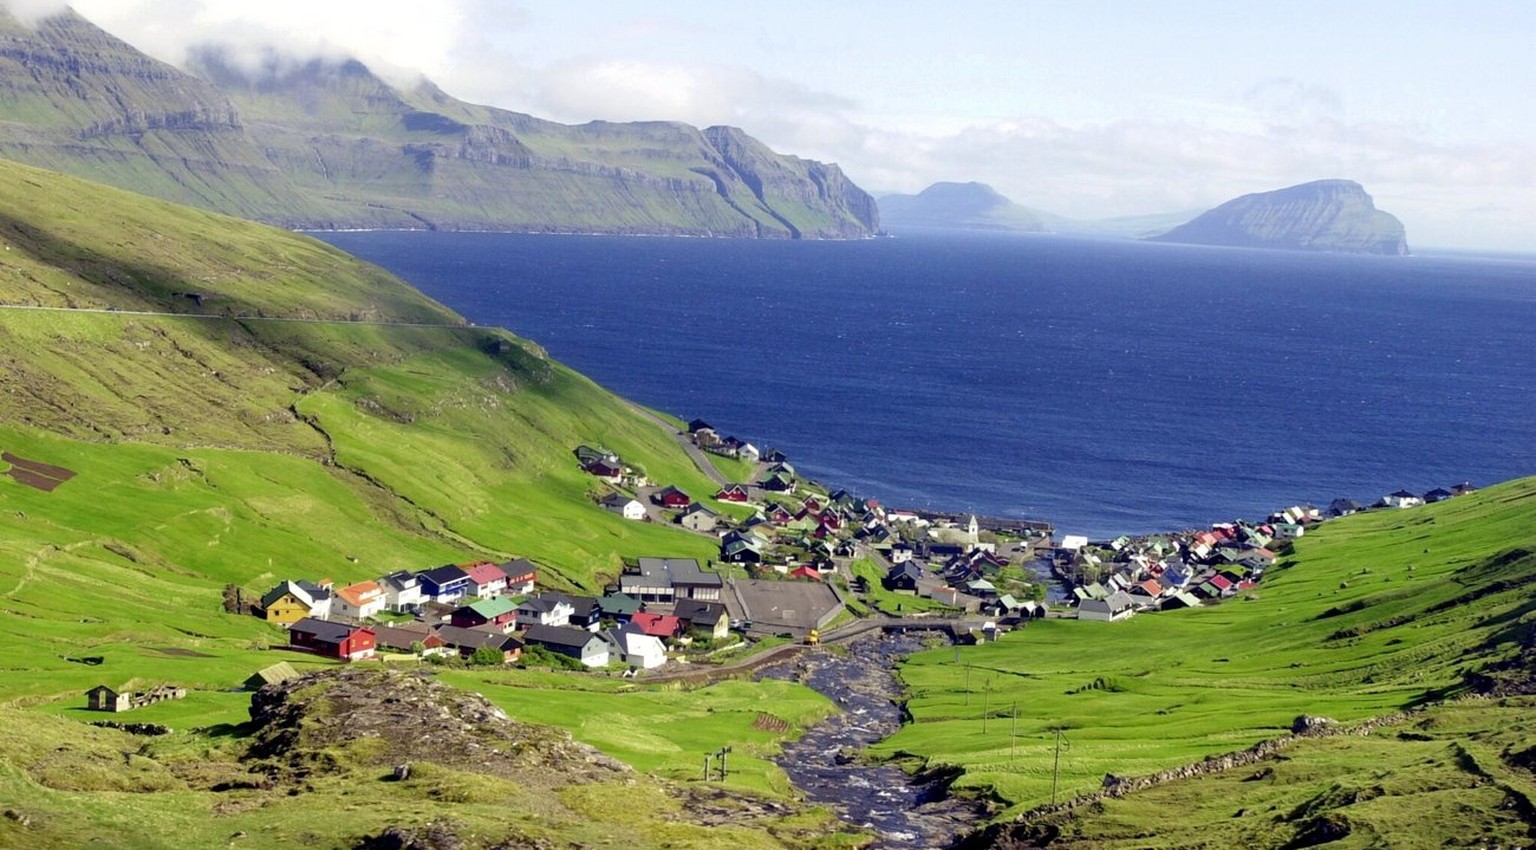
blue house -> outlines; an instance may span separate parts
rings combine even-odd
[[[466,571],[455,565],[445,565],[419,573],[420,585],[424,596],[438,602],[457,602],[469,592],[471,585],[471,577]]]

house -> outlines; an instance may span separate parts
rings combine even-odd
[[[1063,538],[1059,548],[1069,552],[1075,552],[1085,547],[1088,542],[1087,537],[1082,535],[1066,535]]]
[[[1346,498],[1339,498],[1332,501],[1327,510],[1327,514],[1332,517],[1339,517],[1351,515],[1361,510],[1359,503],[1354,500]]]
[[[892,564],[900,564],[905,563],[911,560],[914,554],[914,548],[909,544],[903,541],[899,541],[892,545],[890,549],[889,559]]]
[[[375,655],[376,636],[373,630],[366,627],[305,617],[288,628],[290,646],[310,651],[323,656],[349,661],[370,658]]]
[[[484,599],[497,597],[507,592],[508,584],[507,574],[497,564],[489,562],[477,562],[465,568],[470,580],[467,594]]]
[[[1298,523],[1279,523],[1274,526],[1275,536],[1275,540],[1289,540],[1301,537],[1305,534],[1306,526]]]
[[[1401,508],[1409,508],[1423,505],[1426,501],[1418,495],[1404,489],[1389,494],[1381,499],[1382,503],[1385,507]]]
[[[1164,587],[1155,579],[1148,579],[1133,586],[1128,594],[1135,605],[1145,608],[1157,608],[1157,601],[1164,593]]]
[[[376,581],[365,581],[343,587],[335,592],[331,607],[333,616],[345,617],[360,620],[370,618],[385,609],[386,597],[384,589]]]
[[[286,660],[261,669],[245,679],[242,685],[245,690],[255,691],[268,684],[274,684],[296,678],[300,675]]]
[[[558,654],[573,658],[590,667],[599,667],[608,665],[611,654],[609,644],[599,636],[583,629],[570,627],[535,624],[530,626],[523,634],[524,645],[536,645]]]
[[[770,448],[762,454],[760,461],[770,464],[787,464],[787,457],[785,453],[775,448]]]
[[[758,483],[761,488],[768,491],[775,492],[793,493],[795,489],[795,481],[792,475],[782,472],[773,472]]]
[[[583,470],[590,474],[611,484],[620,484],[623,479],[624,469],[622,465],[616,462],[605,459],[597,459],[583,465]]]
[[[283,581],[263,595],[260,602],[264,619],[270,622],[288,625],[306,617],[326,618],[331,615],[332,595],[329,583],[315,584],[305,581]]]
[[[645,669],[653,669],[666,663],[667,658],[665,646],[660,638],[626,627],[604,632],[602,636],[609,646],[611,654],[632,668]]]
[[[548,591],[540,595],[558,601],[570,606],[572,612],[569,619],[569,625],[595,632],[600,626],[602,614],[596,597]]]
[[[455,603],[469,593],[470,577],[465,570],[455,565],[446,565],[424,571],[418,575],[423,596],[429,600],[444,603]]]
[[[731,563],[761,563],[763,559],[763,543],[753,535],[742,535],[734,533],[723,538],[720,546],[721,560]]]
[[[572,451],[580,464],[585,466],[595,461],[606,461],[615,465],[621,465],[621,460],[618,454],[599,446],[591,446],[583,444]]]
[[[823,580],[820,572],[812,566],[807,565],[803,565],[788,572],[788,577],[792,579],[807,580],[819,582]]]
[[[1117,591],[1102,599],[1088,599],[1078,604],[1078,620],[1111,621],[1127,618],[1135,613],[1135,606],[1130,596],[1122,591]]]
[[[468,658],[481,648],[488,647],[500,651],[503,663],[515,662],[521,655],[524,642],[515,637],[497,631],[448,625],[440,627],[436,632],[436,636],[443,642],[444,647],[457,651],[461,657]]]
[[[751,463],[757,463],[761,458],[761,453],[759,449],[750,443],[743,443],[739,448],[737,452],[737,457]]]
[[[1460,496],[1475,492],[1478,488],[1469,482],[1465,481],[1451,487],[1453,496]]]
[[[375,644],[377,649],[403,653],[415,653],[419,645],[422,656],[446,654],[450,651],[436,630],[421,623],[413,623],[402,626],[392,626],[376,625],[371,627],[375,634]]]
[[[1176,610],[1184,608],[1196,608],[1201,606],[1199,599],[1189,592],[1182,590],[1175,590],[1162,599],[1159,610]]]
[[[596,600],[600,618],[621,623],[627,622],[636,613],[644,610],[644,603],[634,597],[620,593],[610,593]]]
[[[503,597],[483,598],[459,608],[450,615],[450,625],[462,628],[473,628],[483,626],[506,632],[516,627],[517,621],[518,603],[511,598]]]
[[[646,519],[646,511],[644,505],[634,498],[615,492],[607,495],[600,500],[600,505],[607,510],[620,514],[625,520],[640,521]]]
[[[776,526],[783,526],[788,524],[795,518],[793,513],[781,504],[775,503],[768,508],[764,515],[767,520],[772,524]]]
[[[639,558],[635,567],[627,569],[620,577],[620,592],[647,602],[670,603],[679,599],[693,599],[719,602],[724,583],[718,574],[704,572],[695,559]]]
[[[1443,501],[1452,498],[1454,494],[1450,490],[1443,488],[1436,488],[1426,492],[1423,496],[1424,503],[1433,503]]]
[[[385,597],[385,608],[394,611],[411,611],[426,600],[421,588],[419,577],[414,573],[404,570],[391,573],[378,580]]]
[[[677,602],[673,614],[691,631],[702,633],[713,639],[721,639],[727,637],[729,630],[729,612],[723,604],[716,602],[684,599]]]
[[[638,612],[631,617],[628,628],[663,639],[676,637],[682,633],[684,627],[680,619],[674,615],[665,615],[646,612]]]
[[[115,712],[127,711],[132,708],[130,701],[132,694],[128,692],[119,692],[105,685],[99,685],[86,692],[88,710]]]
[[[88,710],[96,710],[118,712],[144,707],[161,701],[186,698],[187,690],[183,687],[164,685],[155,686],[144,692],[119,692],[105,685],[99,685],[86,692]]]
[[[651,497],[653,502],[667,508],[685,508],[693,502],[692,498],[685,492],[674,486],[669,485],[656,493]]]
[[[678,521],[683,527],[696,532],[713,532],[716,527],[719,517],[717,513],[697,502],[692,502],[679,516]]]
[[[537,577],[537,566],[526,558],[518,558],[498,565],[507,577],[506,593],[513,596],[532,594],[535,589]]]
[[[997,596],[998,592],[996,586],[988,580],[983,578],[979,578],[970,581],[965,584],[965,592],[973,596],[981,598],[988,598]]]
[[[924,570],[914,562],[907,562],[893,566],[882,580],[882,584],[888,591],[899,592],[916,593],[918,589],[918,584],[925,576]]]
[[[527,598],[516,607],[515,614],[517,621],[525,625],[568,626],[575,611],[575,607],[557,594],[546,593]]]
[[[695,418],[688,423],[687,430],[690,435],[695,435],[702,430],[714,431],[713,427],[707,422],[699,418]]]
[[[737,484],[732,484],[717,491],[714,497],[718,500],[739,503],[746,503],[749,499],[749,494],[747,489],[743,485]]]

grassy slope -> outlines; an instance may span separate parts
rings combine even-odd
[[[9,734],[0,743],[0,806],[28,814],[34,825],[0,822],[0,844],[39,846],[211,846],[242,830],[254,846],[288,846],[310,831],[330,842],[390,823],[450,817],[494,835],[502,818],[537,822],[539,806],[510,789],[480,790],[450,808],[422,788],[349,788],[340,780],[322,780],[313,794],[214,793],[186,777],[188,758],[228,770],[248,699],[228,690],[256,668],[284,659],[305,666],[320,663],[266,649],[285,640],[281,629],[220,609],[226,582],[257,594],[282,577],[329,577],[342,582],[480,556],[527,555],[547,565],[546,580],[594,588],[628,555],[710,557],[709,540],[663,527],[627,522],[589,503],[590,478],[577,469],[569,450],[578,442],[603,443],[660,479],[703,493],[712,488],[669,435],[610,394],[503,331],[476,328],[379,271],[307,238],[152,201],[7,163],[0,167],[0,302],[159,311],[198,309],[177,292],[204,292],[203,309],[222,314],[305,318],[305,322],[0,309],[0,449],[74,470],[79,475],[49,494],[0,476],[0,710]],[[738,787],[782,794],[783,776],[763,758],[778,736],[752,730],[746,695],[726,689],[690,703],[722,706],[706,723],[667,694],[624,701],[624,712],[675,741],[678,755],[633,753],[643,768],[681,776],[706,737],[752,743]],[[585,839],[714,847],[721,834],[666,821],[676,804],[655,784],[570,791],[557,821]],[[81,692],[98,683],[135,687],[170,681],[193,688],[189,699],[138,710],[128,720],[171,724],[179,732],[154,744],[106,729],[84,731]],[[824,815],[804,820],[727,831],[742,847],[794,847],[802,830],[825,833]],[[800,723],[826,709],[811,693],[792,687],[776,698]],[[425,327],[337,322],[362,310],[369,321],[427,323]]]
[[[1369,513],[1330,523],[1303,539],[1254,595],[1205,609],[1144,616],[1113,625],[1049,619],[994,644],[964,650],[957,665],[950,650],[914,657],[903,670],[915,723],[879,747],[886,754],[907,753],[966,767],[962,786],[988,790],[1021,807],[1050,800],[1055,726],[1065,726],[1070,746],[1061,759],[1061,796],[1095,790],[1106,773],[1138,776],[1282,735],[1299,714],[1324,715],[1343,721],[1361,720],[1455,692],[1465,671],[1512,653],[1532,632],[1529,581],[1536,572],[1536,478],[1488,488],[1473,496],[1409,511]],[[1018,710],[1017,739],[1011,736],[1014,703]],[[964,687],[965,665],[971,665],[969,694]]]

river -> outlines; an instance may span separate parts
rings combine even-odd
[[[924,637],[917,633],[863,637],[846,652],[821,651],[800,654],[795,660],[763,669],[760,676],[801,682],[833,700],[843,711],[807,731],[800,739],[787,745],[777,762],[808,800],[835,808],[847,823],[869,830],[877,836],[871,847],[883,850],[932,850],[948,847],[981,824],[986,814],[982,803],[948,797],[944,780],[915,781],[897,766],[867,763],[854,756],[858,751],[893,734],[901,727],[900,687],[893,670],[899,659],[924,648]]]

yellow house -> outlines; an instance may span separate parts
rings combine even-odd
[[[263,596],[261,602],[265,620],[287,626],[307,617],[325,618],[330,614],[331,594],[329,587],[302,582],[284,581]]]

